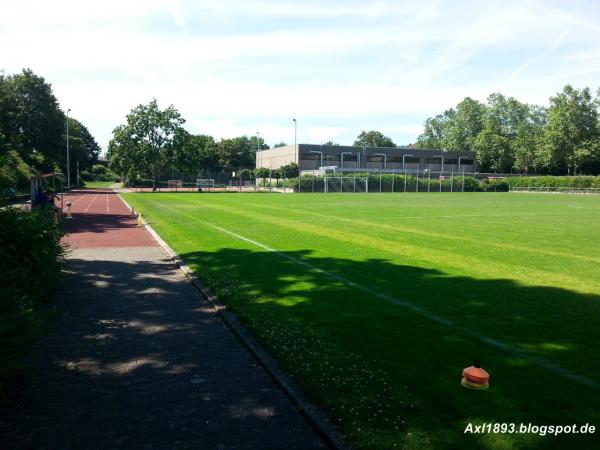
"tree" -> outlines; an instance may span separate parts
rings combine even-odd
[[[80,169],[83,170],[88,168],[97,163],[101,151],[100,147],[88,130],[81,122],[69,116],[69,143],[70,163],[72,168],[79,162]],[[66,148],[66,132],[64,136],[65,142],[62,148]]]
[[[282,147],[287,145],[288,144],[282,141],[279,142],[273,145],[273,149],[274,148]]]
[[[474,141],[473,146],[477,157],[477,161],[481,171],[491,171],[503,173],[511,168],[513,163],[511,151],[510,142],[508,138],[499,133],[489,124],[482,132],[478,134]]]
[[[44,78],[36,75],[30,69],[24,69],[22,73],[0,78],[0,134],[2,135],[0,152],[12,149],[16,150],[22,159],[31,164],[40,161],[44,161],[44,167],[39,168],[43,170],[53,168],[53,161],[64,161],[63,142],[63,136],[66,118],[58,106],[58,102],[51,89],[51,85],[45,82]],[[41,154],[43,158],[36,158],[35,154]]]
[[[353,146],[360,146],[383,147],[394,147],[396,146],[392,139],[384,135],[380,132],[375,130],[369,131],[362,131],[354,142]]]
[[[450,111],[446,111],[443,115],[441,114],[434,117],[426,119],[424,126],[424,132],[417,139],[417,147],[421,149],[444,149],[444,145],[445,137],[447,132],[448,124],[450,121]]]
[[[339,146],[340,144],[330,140],[322,144],[324,146]]]
[[[139,105],[127,115],[127,124],[116,128],[113,133],[113,139],[109,145],[109,158],[116,161],[115,165],[128,174],[130,170],[137,170],[152,177],[153,181],[153,190],[156,190],[156,184],[160,168],[173,158],[173,146],[176,136],[182,136],[181,126],[185,121],[172,105],[163,110],[159,109],[155,98],[147,105]]]
[[[256,178],[268,178],[269,176],[270,171],[269,168],[261,167],[255,169],[255,174]]]
[[[283,174],[285,178],[297,178],[299,175],[299,169],[298,165],[294,162],[292,162],[288,164],[281,167],[280,169]]]
[[[598,150],[598,140],[600,136],[600,130],[598,126],[598,118],[597,101],[593,99],[589,88],[578,90],[567,84],[562,91],[550,99],[550,106],[548,110],[548,122],[545,130],[544,137],[546,148],[546,162],[550,170],[557,172],[577,173],[577,168],[582,166],[587,159],[597,158]]]
[[[443,148],[453,150],[474,151],[474,142],[479,133],[483,130],[486,111],[485,105],[468,97],[458,104],[455,111],[450,112],[450,116],[453,120],[448,121],[443,142]]]
[[[254,167],[256,161],[255,157],[256,153],[256,139],[253,146],[252,140],[246,136],[239,137],[228,139],[223,139],[217,144],[219,156],[219,165],[223,171],[234,171],[240,168],[248,167]]]

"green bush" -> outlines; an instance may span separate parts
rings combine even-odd
[[[534,177],[511,177],[506,180],[511,187],[520,188],[526,187],[547,188],[587,188],[594,187],[594,183],[598,183],[598,177],[588,176],[538,176]]]
[[[490,192],[506,192],[510,190],[510,185],[507,179],[495,179],[491,180],[487,180],[483,183],[483,187],[485,191]]]
[[[21,356],[26,350],[31,338],[39,332],[43,315],[42,303],[60,279],[64,250],[59,241],[64,234],[61,225],[54,225],[52,214],[48,211],[30,211],[14,208],[8,208],[0,212],[0,390],[0,394],[5,380],[16,373],[20,367]]]

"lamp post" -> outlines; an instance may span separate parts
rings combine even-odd
[[[294,141],[295,157],[296,163],[299,167],[299,159],[297,141],[297,121],[294,117],[293,119],[294,125]]]
[[[71,186],[70,179],[70,164],[69,143],[69,113],[72,109],[68,109],[66,115],[66,149],[67,181],[67,187],[69,190]]]
[[[320,167],[324,166],[323,165],[323,152],[321,151],[317,151],[311,150],[310,153],[315,153],[320,154]]]
[[[402,168],[404,172],[405,169],[405,158],[408,157],[413,157],[413,155],[411,154],[406,154],[402,155]]]

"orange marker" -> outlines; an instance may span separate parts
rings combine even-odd
[[[475,389],[485,389],[489,388],[489,374],[485,370],[481,368],[479,364],[475,363],[475,364],[471,366],[464,369],[462,373],[463,377],[461,381],[462,385],[468,388]]]

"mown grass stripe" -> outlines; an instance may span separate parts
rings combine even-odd
[[[490,346],[519,357],[527,359],[548,370],[566,379],[600,391],[600,382],[582,375],[550,360],[526,353],[503,341],[486,336],[462,326],[412,303],[379,292],[334,273],[330,272],[306,262],[259,242],[212,223],[201,220],[170,207],[154,202],[158,206],[168,209],[178,214],[187,216],[194,222],[202,224],[255,246],[269,252],[272,252],[305,268],[317,272],[368,294],[409,310],[418,315],[452,329],[458,333],[471,339],[476,339]]]

